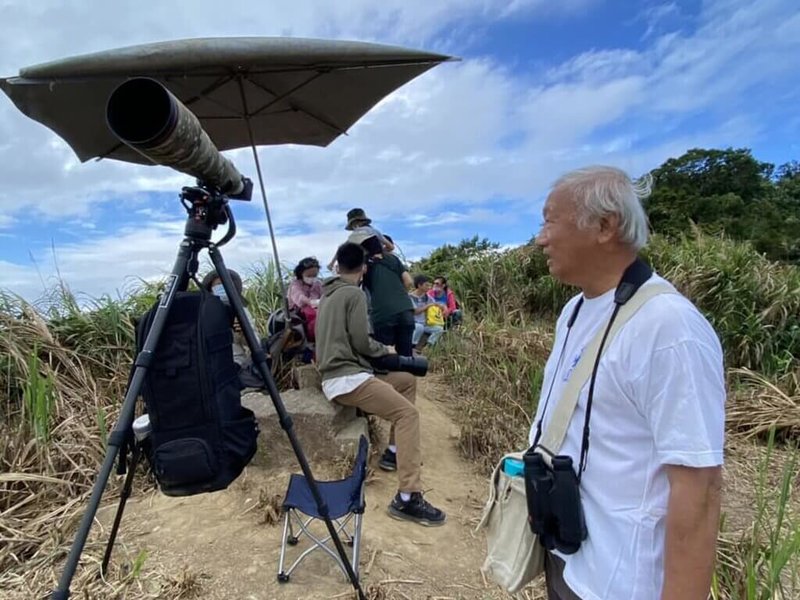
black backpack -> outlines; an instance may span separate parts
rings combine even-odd
[[[233,312],[219,298],[204,291],[196,292],[178,292],[175,296],[151,364],[146,374],[141,392],[145,402],[151,426],[148,453],[153,472],[162,492],[169,496],[184,496],[224,489],[236,479],[255,454],[257,446],[258,425],[253,412],[241,405],[241,387],[232,351],[232,334]],[[137,352],[141,351],[157,310],[157,304],[141,318],[136,328]]]
[[[299,356],[303,363],[309,363],[313,352],[313,345],[308,341],[304,320],[300,313],[290,309],[288,321],[284,309],[280,308],[271,313],[267,321],[267,330],[268,336],[265,341],[267,353],[277,365],[284,364]]]

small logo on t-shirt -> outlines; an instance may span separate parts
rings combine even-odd
[[[581,357],[585,347],[582,347],[571,360],[568,367],[565,371],[562,377],[562,382],[567,382],[571,374],[578,363]]]

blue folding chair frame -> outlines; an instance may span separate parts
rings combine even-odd
[[[347,572],[340,556],[329,546],[330,534],[320,538],[309,529],[313,521],[322,519],[304,475],[292,474],[282,507],[284,514],[284,523],[277,580],[282,583],[288,582],[291,574],[309,554],[318,549],[327,553],[336,563],[347,577]],[[334,481],[321,481],[317,482],[320,493],[328,507],[329,515],[338,534],[344,535],[346,543],[352,547],[351,565],[357,578],[359,574],[358,567],[360,553],[362,522],[365,505],[364,492],[369,444],[366,437],[361,435],[359,445],[352,473],[345,479]],[[304,533],[314,544],[303,551],[287,570],[284,570],[287,545],[295,546]],[[300,529],[295,536],[294,524]],[[352,530],[346,527],[353,521]]]

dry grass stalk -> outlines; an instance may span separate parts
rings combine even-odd
[[[792,394],[787,391],[788,385],[781,385],[772,379],[748,369],[732,369],[731,374],[741,380],[744,387],[732,394],[727,411],[727,426],[730,431],[748,437],[758,436],[765,437],[773,426],[780,437],[800,438],[800,390]]]
[[[270,492],[269,490],[262,488],[259,492],[259,498],[255,508],[261,516],[260,523],[271,526],[281,522],[283,515],[282,508],[283,496],[279,493]]]

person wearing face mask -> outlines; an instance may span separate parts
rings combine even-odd
[[[322,294],[322,284],[319,278],[320,265],[315,257],[307,257],[302,259],[294,269],[295,278],[291,283],[287,292],[290,310],[300,313],[304,318],[306,325],[306,334],[309,341],[313,342],[315,338],[317,311]]]
[[[232,345],[234,362],[240,367],[240,378],[246,387],[262,387],[263,383],[253,365],[250,350],[248,346],[240,323],[236,320],[233,324],[234,337]],[[230,306],[227,294],[216,270],[212,270],[204,278],[201,284],[202,288],[220,298],[223,303]],[[242,300],[246,317],[254,331],[258,332],[253,318],[247,307],[248,301],[242,296],[243,286],[241,277],[236,271],[228,269],[234,285]]]

